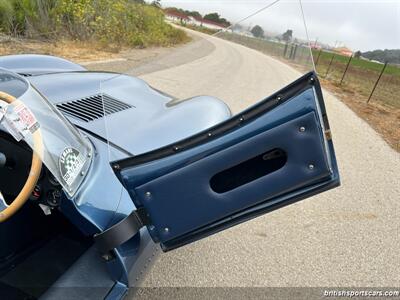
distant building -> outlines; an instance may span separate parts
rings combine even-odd
[[[385,64],[383,62],[376,60],[369,60],[372,62],[380,64]]]
[[[205,28],[216,30],[226,29],[228,26],[223,25],[200,17],[189,16],[190,22],[189,20],[189,24],[196,26],[207,27]]]
[[[353,52],[352,50],[346,47],[337,47],[339,48],[335,48],[332,50],[336,53],[346,56],[350,57],[351,55],[352,57]]]
[[[175,10],[168,10],[168,9],[164,11],[166,20],[170,21],[171,22],[183,24],[189,24],[195,26],[204,27],[209,29],[216,30],[226,29],[228,26],[223,25],[200,17],[190,16],[188,16],[182,13]]]
[[[311,43],[311,48],[315,50],[321,50],[322,48],[320,44],[313,43],[312,45]]]
[[[166,10],[165,12],[165,16],[166,20],[176,23],[181,23],[186,24],[190,22],[190,19],[184,14],[176,11],[170,10]]]

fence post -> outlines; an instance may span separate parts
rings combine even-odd
[[[370,95],[367,101],[367,105],[368,104],[380,80],[386,68],[387,64],[387,62],[385,62],[385,63],[377,80],[375,83]]]
[[[317,57],[315,64],[315,69],[317,67],[321,54],[322,50],[321,48],[320,50]]]
[[[285,58],[286,56],[287,51],[288,47],[288,43],[286,43],[284,49],[283,57]]]
[[[288,59],[291,59],[293,54],[294,46],[294,44],[291,44],[290,54],[289,55]]]
[[[333,55],[328,66],[326,73],[324,77],[327,77],[328,74],[332,64],[333,60],[335,56],[335,53],[333,53]]]
[[[292,59],[293,60],[295,60],[298,46],[297,43],[294,48]]]
[[[349,59],[348,61],[342,77],[340,82],[340,86],[341,85],[344,79],[350,64],[353,57],[353,54],[352,54]]]

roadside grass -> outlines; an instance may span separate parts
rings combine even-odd
[[[335,95],[338,99],[342,101],[360,117],[364,120],[381,135],[382,138],[394,149],[400,153],[400,109],[384,105],[378,102],[367,104],[365,101],[365,97],[360,95],[357,91],[339,85],[329,80],[320,78],[323,87]]]
[[[68,40],[46,41],[23,38],[15,38],[8,36],[4,36],[0,35],[0,56],[20,54],[37,54],[52,55],[60,57],[80,63],[81,62],[118,58],[118,50],[114,51],[110,49],[105,50],[101,45],[95,45],[94,43]]]

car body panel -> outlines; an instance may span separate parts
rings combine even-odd
[[[157,91],[140,79],[112,73],[82,72],[73,72],[69,73],[61,73],[30,77],[30,82],[51,102],[56,105],[104,93],[102,83],[112,79],[112,85],[119,87],[110,91],[106,94],[133,107],[110,115],[105,118],[101,118],[88,122],[66,115],[73,124],[108,140],[115,145],[131,154],[135,155],[150,151],[187,137],[229,118],[232,114],[226,104],[217,98],[206,96],[200,96],[179,101]]]
[[[166,212],[161,213],[158,206],[147,205],[151,218],[156,222],[147,228],[142,228],[139,233],[117,248],[112,259],[99,259],[106,267],[98,270],[100,278],[110,277],[114,285],[107,280],[102,281],[110,290],[106,297],[121,298],[127,286],[136,286],[160,252],[157,242],[162,241],[163,250],[170,250],[254,217],[338,185],[339,178],[331,139],[325,146],[329,157],[323,157],[324,130],[330,130],[318,82],[315,89],[308,84],[297,90],[290,86],[249,109],[248,112],[258,112],[263,104],[270,106],[268,111],[254,118],[247,118],[247,113],[233,117],[228,107],[221,101],[213,97],[201,96],[180,101],[154,89],[140,79],[114,73],[100,72],[89,72],[79,65],[54,57],[30,55],[16,56],[0,57],[0,66],[24,75],[31,84],[55,106],[67,102],[104,93],[102,83],[112,79],[117,89],[107,94],[132,106],[132,108],[107,116],[107,122],[101,118],[87,123],[70,115],[65,115],[92,144],[94,149],[93,161],[80,188],[73,197],[63,196],[60,209],[81,231],[90,236],[103,231],[124,219],[135,209],[144,205],[147,200],[146,194],[149,190],[158,198],[161,192],[172,197],[171,205],[165,205]],[[247,200],[238,196],[231,200],[238,206],[227,205],[227,211],[206,220],[193,219],[193,223],[183,224],[176,233],[163,236],[163,228],[172,220],[180,217],[185,211],[179,201],[180,191],[184,193],[182,199],[191,199],[191,192],[187,189],[171,191],[168,186],[176,183],[186,176],[202,174],[210,166],[213,171],[245,159],[253,151],[258,152],[258,136],[265,134],[261,140],[281,140],[294,154],[297,148],[281,135],[289,130],[295,140],[299,131],[292,131],[301,124],[297,121],[304,121],[313,137],[309,140],[322,168],[317,170],[320,176],[309,176],[313,183],[296,190],[283,187],[283,174],[279,180],[282,184],[268,195],[268,202],[261,201],[265,194],[255,198],[251,187],[246,193],[254,203],[235,202]],[[58,283],[73,282],[84,269],[82,262],[71,268]],[[302,174],[307,176],[307,168],[311,153],[303,153],[303,173],[297,173],[297,185],[304,185]],[[95,248],[82,258],[88,267],[94,260]],[[202,188],[195,199],[198,204],[206,194]],[[300,80],[306,81],[317,76],[312,73]],[[281,96],[286,100],[298,97],[292,101],[274,101]],[[115,177],[115,165],[120,165],[120,172]],[[221,221],[220,225],[212,224],[216,219]],[[116,160],[111,167],[109,158]],[[254,147],[248,142],[254,138]],[[298,148],[307,149],[302,143]],[[172,223],[171,229],[179,228]],[[201,222],[201,231],[196,230]],[[189,186],[196,188],[189,180]],[[244,121],[240,121],[241,116],[245,116]],[[49,295],[57,290],[49,290]],[[274,145],[268,144],[268,150]]]
[[[17,55],[0,58],[0,67],[6,67],[27,77],[26,78],[48,101],[54,105],[101,93],[101,83],[112,78],[116,85],[121,87],[114,96],[135,107],[129,111],[117,113],[107,119],[107,124],[111,124],[120,133],[122,128],[135,128],[122,137],[115,134],[111,144],[106,144],[108,136],[105,130],[105,122],[101,119],[88,124],[66,114],[67,119],[89,138],[94,148],[94,160],[82,185],[72,199],[64,195],[61,208],[64,214],[84,233],[91,236],[106,229],[129,215],[136,208],[128,193],[115,175],[109,164],[109,151],[114,159],[128,158],[132,153],[138,154],[156,149],[172,142],[192,135],[200,131],[213,126],[231,117],[231,112],[223,102],[213,97],[200,96],[195,99],[178,100],[152,88],[140,79],[108,72],[90,72],[78,67],[63,65],[64,60],[53,57],[30,55]],[[117,249],[115,259],[106,263],[108,275],[115,281],[127,286],[133,286],[139,283],[148,265],[157,258],[159,246],[153,242],[147,229],[143,228],[140,234]],[[195,117],[200,109],[211,113],[207,118]],[[162,134],[160,130],[168,127],[181,128],[181,131],[169,130],[168,135]],[[157,121],[157,116],[165,116]],[[58,68],[49,68],[49,64],[54,66]],[[178,122],[179,126],[173,127]],[[185,107],[185,111],[180,107]]]
[[[77,64],[67,60],[57,57],[47,55],[29,54],[23,54],[19,55],[0,56],[0,67],[1,67],[22,75],[27,76],[50,73],[58,72],[81,71],[85,71],[85,68]]]

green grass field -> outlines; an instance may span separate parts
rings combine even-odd
[[[376,82],[384,66],[383,64],[373,62],[356,58],[352,59],[344,78],[343,77],[349,57],[344,56],[324,51],[320,52],[317,50],[313,50],[314,61],[316,64],[316,70],[321,77],[329,80],[338,85],[343,80],[341,87],[347,91],[356,93],[363,97],[367,101]],[[396,108],[400,108],[400,68],[393,65],[387,65],[383,74],[374,92],[370,102],[378,102],[385,105]],[[328,67],[332,59],[332,64],[330,68]]]
[[[362,68],[362,69],[380,72],[383,68],[383,64],[381,64],[362,59],[358,58],[353,58],[351,62],[351,66],[358,67]],[[400,76],[400,68],[392,65],[388,65],[385,70],[385,74],[394,75]],[[330,61],[333,55],[333,53],[325,51],[322,51],[320,56],[319,61]],[[346,65],[349,59],[349,57],[337,54],[335,54],[334,61]],[[319,54],[319,50],[313,50],[312,52],[315,62],[317,59]]]

